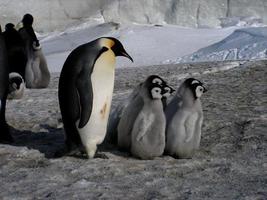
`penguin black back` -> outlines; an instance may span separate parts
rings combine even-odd
[[[0,142],[12,142],[13,140],[10,134],[8,125],[6,122],[5,114],[6,106],[6,101],[8,90],[8,63],[7,52],[4,38],[0,25],[0,131],[1,129],[0,136]]]
[[[25,80],[25,70],[27,62],[27,57],[26,53],[25,44],[21,36],[14,27],[14,24],[10,23],[9,23],[5,25],[4,39],[5,37],[6,46],[8,54],[9,72],[14,72],[19,73]]]

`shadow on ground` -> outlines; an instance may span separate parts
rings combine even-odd
[[[10,127],[11,131],[11,133],[14,139],[14,143],[10,144],[12,145],[17,146],[24,146],[30,149],[34,149],[39,151],[44,154],[46,158],[51,158],[55,157],[55,154],[63,149],[64,149],[64,133],[62,128],[59,129],[53,128],[47,125],[42,125],[42,129],[43,128],[47,130],[47,132],[38,132],[38,133],[27,130],[23,130],[23,131]]]

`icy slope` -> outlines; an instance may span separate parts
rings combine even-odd
[[[118,60],[117,67],[158,65],[161,64],[174,63],[177,58],[193,53],[199,49],[212,44],[221,40],[234,31],[237,27],[232,27],[220,29],[194,29],[168,25],[163,26],[141,25],[121,25],[114,23],[106,23],[104,24],[96,25],[84,24],[81,26],[66,30],[66,31],[58,33],[52,33],[41,39],[41,43],[48,62],[49,67],[51,71],[58,72],[60,71],[67,56],[74,48],[82,44],[103,36],[112,36],[118,38],[124,45],[127,51],[134,58],[134,63],[130,63],[128,60],[121,58],[116,59]]]
[[[267,27],[256,27],[252,28],[246,28],[235,30],[232,34],[221,41],[207,47],[203,48],[192,54],[178,59],[176,63],[183,62],[192,62],[213,61],[236,60],[240,60],[263,59],[267,59]]]

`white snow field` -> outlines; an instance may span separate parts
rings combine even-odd
[[[267,59],[267,27],[253,27],[249,28],[245,28],[236,30],[229,36],[219,42],[209,46],[201,49],[194,53],[178,59],[176,63],[181,63],[209,61],[214,61],[237,60],[246,60],[263,59]]]
[[[188,62],[220,60],[232,60],[266,58],[267,46],[266,38],[267,32],[267,27],[256,27],[244,28],[236,26],[221,28],[204,28],[200,29],[179,27],[180,26],[168,25],[161,26],[157,25],[140,25],[136,24],[130,25],[122,25],[115,23],[105,23],[92,25],[93,24],[87,23],[66,30],[62,32],[56,32],[50,33],[44,36],[40,36],[42,46],[47,59],[50,71],[55,72],[60,72],[65,60],[71,51],[78,46],[103,36],[110,36],[118,38],[123,44],[128,53],[133,57],[134,63],[129,62],[126,58],[118,58],[117,67],[136,67],[153,65],[168,64],[182,62]]]
[[[179,56],[180,57],[193,53],[199,49],[212,44],[221,40],[233,32],[237,28],[233,27],[221,29],[200,29],[184,28],[170,25],[162,26],[140,25],[126,25],[122,27],[118,24],[112,23],[104,23],[106,24],[88,25],[83,25],[58,33],[52,33],[41,39],[41,43],[48,62],[48,66],[52,72],[59,72],[63,66],[64,62],[71,51],[78,46],[82,44],[103,36],[110,36],[118,38],[123,44],[128,53],[133,57],[135,63],[131,63],[127,60],[123,58],[118,58],[117,67],[138,66],[143,66],[165,64],[175,62]]]

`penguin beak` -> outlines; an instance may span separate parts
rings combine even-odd
[[[204,90],[203,93],[207,92],[208,90],[204,87],[203,86]]]
[[[121,52],[121,56],[123,56],[127,58],[133,62],[134,62],[131,56],[125,51],[125,50]]]
[[[171,89],[171,95],[174,91],[175,93],[175,89],[169,86]]]

